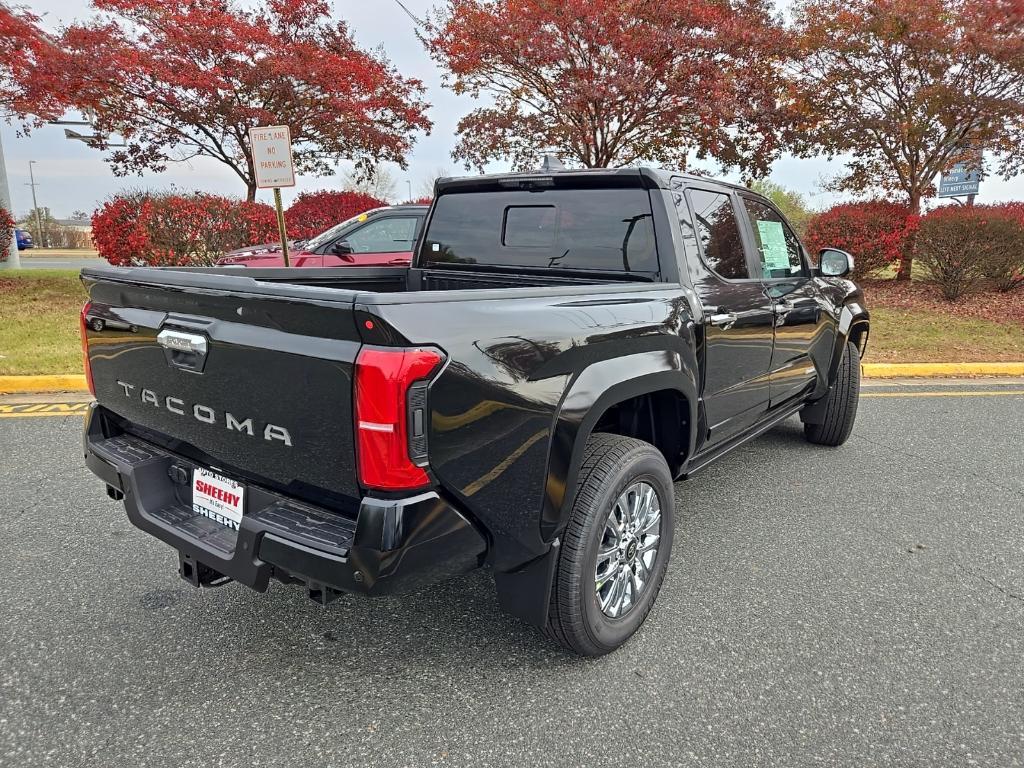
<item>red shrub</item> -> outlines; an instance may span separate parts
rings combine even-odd
[[[9,211],[4,208],[0,208],[0,238],[2,238],[2,243],[0,243],[0,262],[6,261],[10,254],[10,250],[13,239],[13,234],[16,224]]]
[[[231,230],[231,236],[239,245],[232,244],[227,250],[232,250],[241,246],[260,243],[274,238],[277,233],[277,223],[276,214],[272,206],[257,202],[237,201],[234,205],[229,222],[235,229]]]
[[[948,205],[933,210],[922,219],[915,245],[915,256],[928,271],[928,280],[939,287],[947,299],[954,300],[976,288],[987,277],[1001,290],[1008,291],[1024,283],[1024,206],[1016,203],[1000,206],[968,206]]]
[[[286,211],[285,216],[289,239],[308,239],[351,217],[370,209],[388,204],[365,193],[329,191],[310,192],[302,192]]]
[[[885,201],[868,201],[870,202],[841,204],[811,218],[805,239],[808,249],[815,255],[821,248],[834,247],[848,251],[855,257],[855,277],[863,277],[875,270],[898,261],[909,236],[914,233],[919,219],[910,215],[906,206]]]
[[[155,266],[186,265],[202,266],[211,265],[224,253],[232,249],[273,238],[276,233],[276,221],[273,209],[269,206],[200,193],[189,195],[155,194],[144,192],[133,192],[113,197],[92,215],[93,240],[101,256],[116,265],[142,264]]]
[[[117,266],[146,263],[146,259],[151,256],[152,246],[146,223],[152,214],[153,202],[149,193],[131,192],[112,197],[92,214],[92,238],[100,256]]]
[[[1024,285],[1024,201],[984,207],[991,210],[995,218],[1015,222],[1016,227],[1011,227],[1008,241],[991,250],[985,259],[985,273],[1001,291],[1009,291]]]
[[[1024,227],[1024,202],[1011,202],[987,207],[998,210],[1015,218]]]

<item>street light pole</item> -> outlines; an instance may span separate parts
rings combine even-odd
[[[41,216],[36,197],[36,183],[34,180],[33,166],[37,161],[29,160],[30,181],[27,185],[31,187],[32,192],[33,208],[35,215],[37,227],[37,231],[39,236],[41,247],[47,247],[47,239],[43,231]]]
[[[408,199],[411,203],[413,200],[412,193],[411,182],[408,178],[406,181],[408,190]]]
[[[13,221],[14,215],[10,194],[2,144],[0,140],[0,206],[9,212]],[[6,261],[0,261],[0,269],[16,269],[20,267],[20,258],[18,250],[16,234],[12,228],[11,239],[8,245],[9,254]]]

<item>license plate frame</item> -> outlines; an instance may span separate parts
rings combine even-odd
[[[245,495],[245,486],[241,483],[211,470],[195,466],[192,475],[192,508],[194,513],[208,518],[228,528],[238,531],[244,513]]]

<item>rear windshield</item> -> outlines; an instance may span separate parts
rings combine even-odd
[[[420,262],[423,266],[453,264],[611,271],[653,275],[659,272],[653,227],[651,203],[647,191],[642,189],[589,189],[510,190],[443,194],[438,198],[423,241]]]

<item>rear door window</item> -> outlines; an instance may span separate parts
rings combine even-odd
[[[730,195],[725,193],[706,190],[691,189],[689,195],[696,223],[696,234],[706,264],[718,275],[729,280],[749,279],[750,274],[737,220]]]
[[[448,265],[452,264],[591,270],[636,273],[651,277],[659,272],[650,199],[645,189],[591,189],[567,189],[488,191],[443,194],[436,200],[433,214],[424,237],[420,262],[425,265]]]

